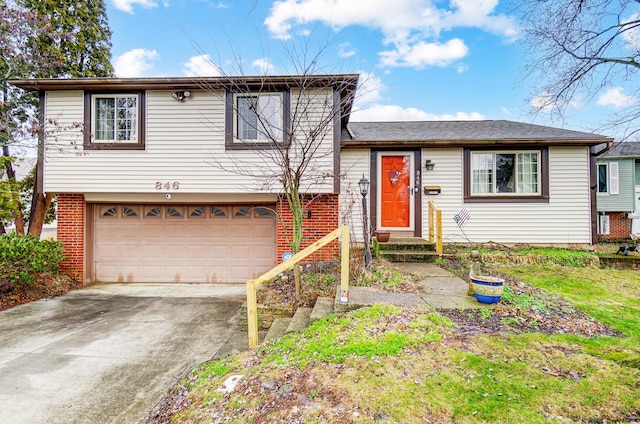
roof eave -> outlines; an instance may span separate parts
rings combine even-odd
[[[394,140],[376,141],[354,140],[342,140],[342,146],[346,148],[381,147],[401,146],[408,147],[419,147],[423,148],[430,147],[455,147],[496,146],[524,146],[528,145],[543,146],[551,146],[555,145],[560,146],[592,146],[612,141],[614,139],[606,138],[599,139],[516,139],[482,140],[464,139],[454,140]]]
[[[31,79],[16,79],[7,81],[13,85],[28,91],[95,90],[104,90],[108,89],[117,90],[186,89],[226,89],[232,87],[250,88],[285,87],[305,86],[310,87],[334,87],[348,90],[356,88],[359,76],[355,74],[331,74],[333,75],[285,76],[242,76],[208,77],[165,77],[143,78],[53,78]]]

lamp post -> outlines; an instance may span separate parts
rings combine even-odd
[[[369,190],[369,180],[364,176],[359,180],[358,184],[360,188],[360,192],[362,196],[363,222],[364,249],[365,268],[368,268],[371,261],[371,255],[369,247],[369,238],[368,223],[367,206],[366,197]]]

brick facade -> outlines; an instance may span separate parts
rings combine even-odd
[[[609,217],[609,234],[598,234],[598,237],[603,240],[611,240],[628,239],[630,238],[631,230],[632,220],[626,217],[629,212],[609,212],[605,214]]]
[[[84,194],[66,194],[62,193],[57,195],[57,239],[64,243],[64,254],[67,259],[61,263],[60,270],[67,273],[79,283],[84,284],[84,265],[85,209]]]
[[[303,239],[301,245],[302,249],[339,227],[339,210],[338,206],[339,196],[333,194],[331,195],[323,195],[316,197],[310,197],[305,200],[305,212],[303,224]],[[339,257],[339,242],[336,240],[323,248],[309,257],[307,261],[315,261],[332,260]],[[280,264],[283,253],[290,250],[286,237],[290,230],[284,230],[280,220],[277,224],[277,260]],[[282,219],[287,229],[291,229],[292,217],[291,211],[286,201],[278,202],[277,209],[278,214]],[[311,217],[307,217],[310,211]]]

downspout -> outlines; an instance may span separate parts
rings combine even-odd
[[[596,245],[598,241],[597,238],[598,225],[597,206],[597,168],[596,166],[597,156],[609,150],[611,146],[611,142],[608,142],[606,148],[599,152],[594,151],[596,146],[589,146],[589,182],[591,226],[591,245]]]

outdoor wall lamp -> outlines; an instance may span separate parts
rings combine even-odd
[[[175,91],[177,92],[173,92],[171,96],[176,100],[181,101],[190,96],[191,93],[188,91]]]
[[[434,169],[435,165],[430,159],[427,159],[425,162],[425,167],[426,171],[431,171]]]

